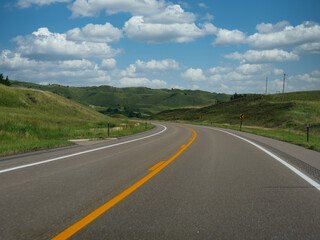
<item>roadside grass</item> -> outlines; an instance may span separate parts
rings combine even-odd
[[[242,126],[242,132],[245,132],[254,134],[267,137],[278,140],[290,143],[304,147],[308,149],[314,150],[320,152],[320,138],[319,134],[317,134],[310,128],[309,138],[309,142],[307,142],[307,135],[305,130],[305,133],[299,132],[289,129],[269,128],[265,128],[253,126]],[[215,127],[220,128],[235,130],[240,130],[240,125],[221,124],[215,123],[195,121],[187,121],[179,120],[177,121],[172,121],[172,122],[198,125]]]
[[[214,105],[198,109],[193,108],[185,109],[180,109],[165,111],[151,116],[151,119],[170,121],[175,117],[179,122],[183,122],[196,124],[213,126],[237,130],[239,130],[240,121],[239,116],[240,113],[244,114],[243,126],[242,130],[247,132],[272,138],[302,146],[313,150],[320,151],[320,91],[309,91],[307,92],[300,92],[286,93],[282,102],[282,94],[267,95],[249,94],[244,97],[227,102]],[[307,123],[310,123],[309,142],[307,142]]]
[[[12,88],[0,85],[0,156],[8,155],[49,148],[65,146],[75,144],[67,140],[70,139],[93,138],[108,138],[108,120],[110,123],[110,137],[114,138],[135,133],[140,132],[153,128],[151,124],[146,125],[125,120],[121,120],[108,117],[82,105],[49,92],[19,88]]]

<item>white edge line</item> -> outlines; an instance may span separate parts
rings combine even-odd
[[[313,180],[309,177],[291,165],[282,159],[271,152],[267,150],[259,145],[245,138],[239,136],[235,134],[220,129],[212,128],[204,126],[199,126],[202,127],[207,128],[218,131],[223,132],[238,138],[251,144],[264,152],[281,163],[299,176],[310,184],[318,190],[320,191],[320,184]]]
[[[50,162],[59,160],[83,154],[101,150],[104,149],[129,143],[141,140],[155,136],[162,133],[167,130],[167,127],[163,125],[159,124],[155,124],[155,125],[159,125],[163,127],[163,128],[160,132],[154,133],[154,134],[139,138],[127,141],[114,144],[98,148],[80,152],[72,154],[59,157],[41,161],[29,164],[27,164],[15,167],[0,170],[0,174],[3,173],[16,170],[33,166],[43,164]]]

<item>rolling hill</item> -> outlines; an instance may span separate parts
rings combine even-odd
[[[0,84],[0,155],[4,155],[66,145],[71,143],[66,139],[77,138],[96,138],[107,137],[107,121],[109,120],[111,129],[121,129],[118,131],[111,131],[111,136],[115,137],[145,130],[145,126],[137,127],[134,123],[122,121],[108,117],[76,102],[50,92],[32,89],[10,87]]]
[[[143,87],[117,88],[109,86],[89,87],[75,87],[63,86],[55,84],[49,85],[40,85],[32,83],[16,81],[11,81],[12,86],[16,86],[43,90],[53,92],[66,98],[74,100],[84,105],[93,107],[96,110],[102,113],[111,115],[114,114],[122,114],[131,117],[135,117],[148,116],[163,110],[185,107],[206,106],[218,102],[230,100],[230,95],[213,93],[197,90],[161,89],[151,89]]]
[[[253,94],[241,95],[234,95],[232,101],[216,104],[201,108],[187,108],[163,111],[150,117],[150,119],[165,120],[165,121],[177,119],[181,121],[186,121],[200,124],[213,125],[235,129],[239,129],[240,121],[239,114],[243,113],[245,117],[243,121],[244,130],[255,133],[268,136],[302,145],[306,145],[311,148],[320,150],[320,91],[310,91],[306,92],[300,92],[286,93],[282,102],[282,94],[266,95]],[[309,144],[305,144],[306,140],[306,131],[307,123],[310,123],[310,135],[313,141]],[[298,137],[300,140],[296,141]]]

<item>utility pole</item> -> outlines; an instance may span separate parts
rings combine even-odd
[[[284,99],[284,94],[285,84],[285,80],[286,74],[284,73],[283,85],[282,98],[282,102]]]
[[[266,77],[266,84],[265,95],[267,95],[267,94],[268,86],[267,88],[268,82],[268,77]]]

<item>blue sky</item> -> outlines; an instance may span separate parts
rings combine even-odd
[[[109,85],[118,87],[143,86],[154,88],[166,88],[199,89],[213,92],[238,93],[264,93],[266,76],[268,79],[268,90],[270,94],[282,91],[283,73],[287,75],[286,91],[320,90],[320,0],[260,0],[182,1],[146,0],[1,0],[0,5],[1,20],[0,25],[0,72],[12,79],[43,84],[58,84],[76,86]]]

